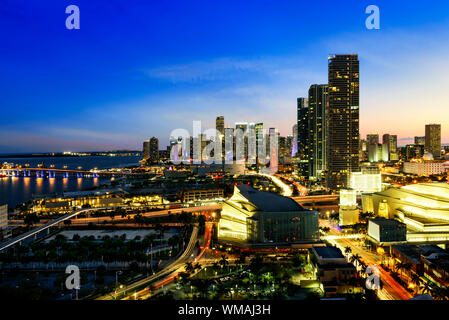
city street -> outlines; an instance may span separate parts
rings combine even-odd
[[[369,251],[360,246],[357,239],[350,239],[348,235],[348,238],[333,239],[330,237],[326,240],[335,245],[344,253],[346,247],[350,247],[352,251],[352,254],[358,254],[361,258],[368,266],[372,265],[376,266],[379,271],[380,278],[383,284],[383,288],[378,291],[378,295],[381,300],[408,300],[414,297],[394,279],[392,277],[387,271],[380,266],[381,261],[381,257],[377,252]],[[329,235],[338,235],[342,236],[341,232],[324,220],[320,220],[320,225],[329,227],[330,229]]]

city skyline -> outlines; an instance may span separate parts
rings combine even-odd
[[[336,9],[330,1],[318,4],[284,3],[273,8],[268,1],[264,6],[255,4],[227,3],[225,9],[219,4],[140,5],[124,10],[116,3],[106,5],[100,1],[94,4],[79,0],[81,15],[81,29],[72,32],[64,29],[65,7],[50,1],[45,5],[32,1],[6,5],[0,16],[4,29],[13,31],[2,35],[5,40],[0,55],[4,75],[1,84],[6,93],[2,97],[3,110],[9,115],[0,119],[0,153],[83,151],[127,149],[140,150],[142,141],[154,136],[159,137],[161,149],[168,144],[170,130],[177,128],[191,128],[192,120],[199,120],[213,128],[216,115],[224,115],[227,124],[238,122],[262,122],[268,127],[278,127],[282,136],[290,135],[296,119],[296,97],[306,96],[311,83],[327,83],[327,56],[334,53],[358,54],[360,62],[360,133],[362,138],[372,132],[397,135],[399,146],[413,143],[414,136],[423,136],[426,123],[439,123],[442,127],[441,136],[443,145],[449,143],[449,123],[441,117],[449,101],[449,94],[439,89],[449,84],[442,71],[449,65],[445,58],[449,50],[446,42],[449,4],[440,1],[430,9],[423,4],[398,4],[379,1],[382,22],[380,30],[367,30],[364,24],[366,3],[343,2]],[[335,9],[342,18],[341,22],[328,29]],[[160,14],[170,16],[171,25],[166,24]],[[298,12],[309,12],[311,16],[302,14],[303,19],[297,19]],[[323,23],[316,23],[319,16]],[[108,23],[112,15],[114,23]]]

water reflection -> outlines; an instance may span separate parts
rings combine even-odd
[[[0,179],[0,204],[8,204],[12,209],[18,204],[31,200],[33,196],[42,195],[53,193],[57,193],[79,191],[96,186],[98,186],[107,181],[107,180],[99,178],[65,178],[61,177],[51,178],[21,177],[9,177]]]
[[[57,179],[53,178],[50,178],[48,179],[49,183],[49,192],[51,193],[55,192],[55,180]]]
[[[62,181],[62,187],[63,191],[66,191],[67,189],[69,179],[67,178],[63,178]]]
[[[36,187],[35,189],[38,194],[42,193],[43,182],[44,178],[36,178]]]

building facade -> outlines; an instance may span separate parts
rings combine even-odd
[[[7,229],[8,225],[8,205],[6,204],[4,205],[0,205],[0,231]]]
[[[408,174],[419,175],[419,176],[424,175],[438,175],[446,173],[446,167],[444,161],[417,161],[415,162],[404,162],[403,167],[403,172]]]
[[[309,120],[308,122],[309,114],[309,105],[308,98],[297,98],[297,116],[298,124],[297,122],[298,138],[298,148],[297,146],[299,160],[298,165],[298,172],[301,177],[306,178],[310,177],[309,157],[310,153],[309,146],[310,145],[309,140]]]
[[[292,199],[281,196],[271,193],[257,190],[247,185],[241,185],[235,187],[233,196],[228,200],[224,201],[222,209],[221,216],[218,226],[218,239],[225,241],[230,241],[240,243],[281,243],[304,242],[314,242],[319,240],[318,217],[318,213],[303,208]]]
[[[149,142],[149,161],[155,163],[159,161],[159,142],[158,138],[154,137],[152,137]]]
[[[328,85],[323,85],[313,84],[309,89],[309,110],[308,114],[309,128],[309,156],[310,176],[315,180],[321,180],[321,174],[327,169],[327,119],[329,103],[328,102]]]
[[[407,240],[406,237],[407,230],[405,224],[393,219],[377,218],[375,219],[370,219],[368,222],[368,238],[376,243],[380,244],[397,243],[405,242]]]
[[[433,154],[434,159],[439,159],[441,156],[441,125],[439,124],[429,124],[425,126],[425,148],[426,152],[429,152]]]
[[[328,166],[327,185],[330,189],[337,190],[348,187],[349,173],[359,171],[359,85],[359,63],[358,56],[353,54],[346,55],[334,55],[329,57],[328,70],[328,96],[329,102],[328,125],[328,145],[327,160]]]

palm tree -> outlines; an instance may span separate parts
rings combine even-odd
[[[415,285],[414,289],[415,295],[419,289],[420,285],[420,278],[417,274],[413,273],[411,278],[411,282]]]
[[[349,256],[352,252],[352,249],[348,246],[346,246],[344,252],[345,254]]]
[[[354,264],[357,264],[357,266],[359,265],[361,258],[358,254],[353,254],[350,259],[350,262]]]
[[[396,270],[394,271],[398,273],[402,268],[403,267],[403,263],[401,262],[396,262],[393,267],[394,270]]]

